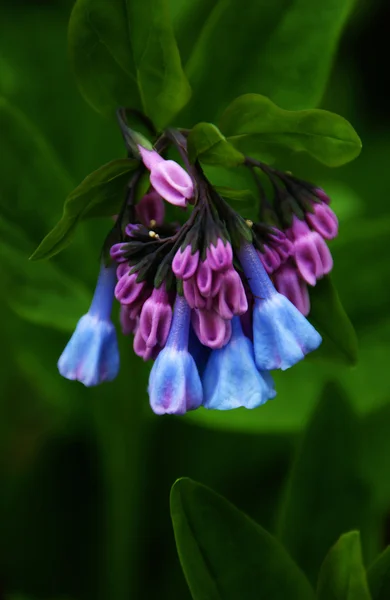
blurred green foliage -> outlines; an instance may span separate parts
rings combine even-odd
[[[235,96],[249,92],[267,95],[285,109],[300,109],[318,105],[343,24],[351,17],[320,107],[341,114],[351,122],[365,145],[361,157],[344,167],[333,171],[302,154],[278,154],[278,165],[322,186],[331,197],[340,221],[340,237],[330,244],[335,264],[332,278],[357,333],[360,359],[356,367],[337,364],[318,354],[276,377],[277,399],[254,411],[210,412],[202,409],[183,418],[157,418],[149,411],[146,389],[149,366],[133,355],[129,339],[121,340],[122,369],[117,382],[90,391],[58,377],[55,363],[79,316],[87,310],[98,268],[101,246],[111,220],[90,220],[79,227],[72,246],[50,262],[30,263],[27,258],[61,215],[64,198],[93,170],[124,155],[120,133],[113,122],[96,114],[79,94],[67,55],[67,28],[72,1],[53,2],[4,2],[0,7],[0,268],[3,284],[0,298],[2,339],[0,369],[0,593],[15,594],[12,598],[190,598],[177,556],[169,512],[169,491],[174,479],[185,474],[225,495],[263,527],[279,536],[313,584],[330,546],[349,529],[360,529],[364,565],[369,565],[389,541],[390,475],[390,382],[388,364],[390,332],[389,248],[390,226],[388,158],[390,151],[390,113],[381,105],[381,81],[370,80],[373,61],[385,72],[384,58],[374,53],[375,41],[384,31],[385,2],[329,2],[326,15],[315,3],[302,0],[294,2],[231,2],[170,0],[175,32],[193,95],[176,122],[185,126],[216,119]],[[342,591],[344,583],[332,554],[347,552],[349,559],[360,562],[357,537],[350,533],[343,546],[333,547],[319,575],[329,581],[324,569],[333,570]],[[373,600],[386,600],[387,553],[367,571]],[[216,184],[251,191],[244,177],[211,167]],[[307,427],[293,469],[291,465],[301,431]],[[297,14],[305,17],[297,31]]]

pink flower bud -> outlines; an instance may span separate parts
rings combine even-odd
[[[213,273],[210,265],[207,259],[204,261],[200,261],[196,274],[196,281],[199,291],[203,297],[207,297],[211,295],[213,280]]]
[[[197,269],[199,261],[199,253],[198,249],[195,253],[192,253],[192,248],[190,244],[185,247],[184,251],[180,248],[176,253],[173,260],[172,264],[172,268],[173,272],[177,278],[181,279],[186,280],[192,277],[195,273]]]
[[[157,152],[147,150],[141,146],[138,146],[145,166],[150,170],[150,181],[153,187],[160,195],[164,199],[174,205],[185,207],[189,199],[193,197],[194,191],[192,179],[186,171],[175,161],[163,159]]]
[[[244,288],[240,277],[235,269],[231,268],[225,273],[223,275],[221,287],[218,296],[218,305],[217,312],[224,320],[231,320],[234,315],[243,315],[248,309],[248,304]]]
[[[152,294],[142,307],[139,323],[140,332],[145,342],[146,346],[151,348],[157,345],[161,347],[165,346],[172,320],[172,308],[169,302],[168,296],[164,284],[158,289],[154,289]]]
[[[282,294],[289,299],[304,316],[308,316],[310,309],[310,300],[307,285],[300,276],[292,260],[290,260],[280,267],[274,274],[274,281],[276,289]]]
[[[316,203],[313,205],[314,213],[306,213],[306,222],[320,235],[324,238],[328,240],[335,238],[338,233],[338,220],[336,215],[328,205],[323,203]]]
[[[191,320],[193,328],[200,342],[207,347],[214,349],[221,348],[227,344],[231,336],[231,324],[230,320],[224,320],[219,314],[212,310],[196,309],[192,311]]]
[[[183,284],[183,288],[184,296],[188,304],[192,308],[206,308],[206,299],[200,294],[195,277],[191,277],[190,279],[184,280]]]
[[[207,260],[211,268],[215,271],[223,271],[227,269],[232,266],[233,258],[233,253],[231,245],[229,242],[224,243],[222,239],[219,237],[216,245],[211,244],[207,249],[206,256],[207,254]]]
[[[136,302],[143,290],[145,286],[145,282],[136,283],[137,273],[130,274],[129,272],[121,277],[116,285],[115,290],[115,296],[121,304],[130,305]]]
[[[137,325],[137,320],[130,317],[129,307],[125,305],[121,305],[120,310],[120,322],[121,328],[123,335],[129,335],[135,332]]]
[[[272,274],[281,264],[281,260],[280,256],[276,250],[274,250],[267,245],[264,245],[264,252],[258,252],[259,257],[264,267],[268,274]]]
[[[314,286],[317,279],[321,278],[326,274],[330,272],[333,266],[333,260],[330,252],[323,238],[315,231],[311,231],[305,221],[301,221],[296,217],[294,217],[291,231],[294,238],[294,257],[299,272],[302,278],[310,285]]]

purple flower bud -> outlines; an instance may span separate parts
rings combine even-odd
[[[329,197],[326,193],[322,188],[317,188],[313,190],[313,192],[317,197],[320,200],[326,204],[330,204],[330,200],[331,201]]]
[[[115,328],[110,318],[114,295],[115,277],[115,268],[102,266],[100,272],[94,296],[88,313],[80,319],[72,336],[58,361],[58,368],[61,375],[67,379],[80,381],[87,387],[97,385],[105,381],[111,381],[117,376],[119,369],[119,355]]]
[[[131,269],[131,268],[128,263],[120,263],[117,268],[116,271],[116,276],[118,280],[119,281],[124,275],[129,273]]]
[[[293,254],[294,247],[288,236],[289,232],[284,232],[276,228],[272,228],[272,232],[268,236],[269,241],[267,245],[269,247],[278,254],[281,260],[281,264],[290,256]]]
[[[144,289],[145,285],[144,281],[137,283],[136,281],[138,273],[132,273],[128,272],[121,276],[115,288],[115,296],[118,301],[122,304],[130,305],[136,302],[139,297]]]
[[[203,398],[202,386],[194,359],[188,351],[188,344],[190,321],[190,309],[185,299],[177,295],[175,304],[172,323],[167,342],[165,348],[161,351],[154,364],[151,371],[148,388],[151,407],[156,414],[183,414],[187,411],[195,409],[201,405]]]
[[[152,347],[157,346],[164,347],[169,333],[172,319],[172,308],[169,302],[168,295],[165,288],[165,283],[158,289],[154,289],[151,295],[142,308],[139,324],[139,329],[142,336],[145,341],[147,347]]]
[[[150,170],[150,181],[152,186],[160,195],[164,199],[174,205],[185,207],[189,199],[193,197],[194,193],[193,183],[191,178],[185,170],[175,161],[163,159],[157,152],[147,150],[141,146],[138,146],[145,166]]]
[[[336,237],[338,233],[338,221],[337,217],[330,207],[323,203],[315,203],[313,206],[314,213],[306,213],[306,221],[315,231],[325,239],[330,240]]]
[[[218,306],[217,311],[222,318],[223,319],[228,320],[232,319],[234,315],[243,315],[248,309],[248,304],[244,288],[240,277],[235,269],[231,268],[227,272],[223,274],[221,287],[218,296]]]
[[[209,263],[207,259],[204,261],[200,261],[197,271],[196,276],[196,281],[199,291],[203,297],[207,297],[211,295],[213,280],[213,273]]]
[[[136,214],[143,225],[148,228],[162,225],[164,220],[165,208],[162,198],[154,189],[147,194],[143,196],[139,203],[135,206]]]
[[[183,288],[184,296],[187,302],[191,308],[197,308],[202,309],[206,307],[206,300],[200,293],[196,281],[195,277],[191,277],[183,282]]]
[[[121,242],[113,245],[110,250],[110,255],[112,259],[119,263],[126,261],[125,254],[126,253],[128,248],[126,243]]]
[[[133,348],[136,355],[140,357],[145,361],[151,360],[155,360],[162,348],[158,345],[151,347],[147,346],[139,326],[136,329],[133,344]]]
[[[290,259],[275,272],[274,277],[275,288],[282,294],[289,299],[304,316],[308,315],[310,311],[310,300],[307,285],[299,275],[295,266],[291,259]]]
[[[294,257],[301,277],[310,285],[314,286],[317,279],[321,278],[326,274],[330,272],[333,266],[333,260],[330,252],[323,238],[315,231],[310,230],[306,222],[300,220],[294,216],[291,230],[294,237]]]
[[[138,319],[130,317],[130,311],[129,307],[125,305],[121,305],[120,310],[120,322],[121,328],[123,335],[129,335],[135,332],[137,325]]]
[[[133,237],[133,232],[138,230],[140,227],[140,225],[138,224],[129,223],[126,227],[125,230],[125,234],[129,237]]]
[[[276,250],[274,250],[267,245],[264,245],[264,249],[263,252],[258,251],[258,254],[261,261],[268,274],[271,274],[278,269],[281,263],[281,259],[280,256]]]
[[[227,241],[225,244],[222,239],[219,237],[216,245],[211,244],[207,249],[206,253],[208,262],[212,270],[217,271],[223,271],[231,267],[232,267],[233,257],[233,253],[231,244]]]
[[[224,320],[218,313],[213,310],[201,309],[194,309],[192,312],[192,325],[197,336],[202,344],[210,348],[214,349],[223,347],[229,341],[231,334],[231,322],[228,320]]]
[[[186,280],[192,277],[195,273],[197,269],[199,261],[199,252],[197,249],[195,253],[192,253],[192,248],[190,244],[185,247],[184,252],[181,247],[176,253],[173,260],[172,264],[172,268],[173,272],[177,278],[181,279]]]

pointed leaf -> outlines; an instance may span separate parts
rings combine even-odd
[[[184,478],[177,481],[171,490],[171,513],[178,552],[182,567],[194,600],[238,600],[256,600],[263,598],[298,600],[313,600],[314,594],[305,577],[275,538],[223,498],[211,490],[189,479]]]
[[[317,594],[317,600],[371,600],[370,592],[368,588],[366,575],[362,559],[362,554],[361,549],[359,532],[353,530],[352,532],[342,535],[338,541],[331,549],[325,559],[319,575]]]
[[[81,91],[86,99],[95,109],[104,114],[113,115],[119,106],[124,106],[134,109],[142,108],[158,128],[165,126],[172,118],[188,101],[191,91],[183,70],[173,31],[166,0],[148,0],[141,2],[134,0],[114,0],[108,3],[103,0],[78,0],[72,12],[69,28],[69,43],[71,58]]]
[[[205,120],[215,119],[222,106],[233,99],[235,95],[245,93],[249,90],[266,95],[285,108],[294,109],[311,108],[319,104],[324,90],[341,33],[354,4],[354,0],[323,0],[319,3],[311,0],[272,0],[260,0],[243,5],[241,0],[197,0],[195,10],[191,2],[180,2],[181,8],[177,9],[177,33],[181,48],[189,59],[186,65],[186,71],[194,90],[193,105],[197,111],[198,118]],[[187,47],[193,43],[192,52]]]
[[[31,257],[32,261],[51,257],[63,250],[71,241],[80,220],[87,218],[101,216],[112,216],[118,211],[125,198],[125,191],[130,180],[131,174],[139,165],[139,161],[128,159],[119,159],[104,165],[86,177],[76,189],[71,192],[64,204],[63,216],[54,228],[44,239]]]
[[[68,40],[70,57],[80,90],[83,96],[96,111],[108,116],[114,116],[116,109],[120,106],[126,106],[137,109],[142,107],[137,81],[136,72],[130,40],[129,22],[125,0],[112,0],[108,3],[104,0],[77,0],[72,11],[69,24]]]
[[[374,562],[369,568],[367,574],[369,585],[371,592],[372,600],[388,600],[390,597],[390,545],[384,551]]]
[[[235,99],[225,111],[220,120],[220,128],[229,141],[239,150],[245,152],[256,144],[269,144],[281,146],[297,152],[305,151],[324,164],[331,167],[339,166],[356,158],[361,150],[361,141],[350,123],[340,116],[320,109],[316,109],[297,111],[290,111],[279,108],[267,97],[254,94],[246,94]]]
[[[131,35],[131,40],[137,74],[137,81],[145,113],[153,121],[157,128],[164,128],[172,119],[187,103],[191,95],[191,89],[182,68],[180,56],[175,39],[169,12],[169,5],[168,0],[127,0],[126,4],[128,13]]]
[[[190,132],[188,138],[188,151],[190,160],[194,163],[197,160],[205,164],[218,165],[229,167],[233,167],[243,163],[245,159],[244,155],[236,150],[226,139],[221,133],[216,126],[210,123],[198,123]]]
[[[328,384],[324,389],[319,403],[306,430],[301,447],[293,467],[280,522],[280,538],[297,562],[314,582],[325,553],[345,529],[360,528],[366,516],[367,502],[367,491],[361,476],[358,457],[359,443],[359,434],[358,421],[342,391],[336,384]]]
[[[6,300],[13,312],[23,319],[32,323],[62,331],[71,332],[81,315],[87,310],[91,297],[91,293],[81,281],[69,275],[53,262],[32,263],[27,260],[32,247],[25,233],[18,227],[0,216],[0,275],[4,288],[7,289]]]

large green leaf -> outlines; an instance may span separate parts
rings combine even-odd
[[[186,66],[186,71],[194,90],[192,106],[197,110],[197,119],[214,120],[224,104],[232,100],[235,95],[250,91],[265,94],[285,108],[294,109],[311,108],[319,103],[324,90],[336,48],[354,0],[323,0],[320,4],[311,0],[292,0],[288,3],[283,0],[259,0],[242,5],[240,0],[204,0],[199,3],[203,21],[202,28],[189,3],[179,2],[176,21],[180,46],[189,57]],[[193,45],[192,53],[187,49],[190,41]],[[177,4],[179,0],[172,0],[172,4]]]
[[[114,0],[108,3],[103,0],[78,0],[72,12],[69,28],[69,44],[72,62],[82,94],[95,109],[104,114],[112,115],[119,106],[126,106],[130,108],[143,108],[146,115],[150,117],[157,127],[164,127],[180,109],[186,104],[190,96],[190,88],[181,66],[180,56],[175,40],[166,0],[148,0],[141,2],[134,0]]]
[[[321,162],[331,167],[339,166],[357,157],[361,150],[361,141],[350,123],[340,116],[320,109],[315,109],[296,111],[285,110],[277,106],[267,97],[255,94],[246,94],[235,99],[224,112],[220,120],[220,128],[229,141],[239,150],[246,152],[251,152],[257,143],[262,146],[268,144],[277,145],[299,152],[305,151]]]
[[[171,513],[178,552],[184,573],[194,600],[238,600],[257,600],[264,598],[298,600],[312,599],[314,594],[306,578],[276,539],[223,498],[211,490],[189,479],[179,479],[171,490]]]
[[[325,559],[320,571],[317,592],[317,600],[371,600],[370,592],[368,588],[366,575],[362,559],[359,531],[352,531],[341,536],[337,542],[331,549]]]
[[[35,227],[39,236],[47,225],[48,216],[52,210],[52,205],[55,201],[55,195],[60,194],[63,198],[72,187],[71,178],[56,157],[53,150],[33,123],[19,110],[4,99],[0,97],[0,152],[1,156],[0,167],[0,207],[1,213],[14,222],[19,223],[22,219],[31,233]],[[45,200],[50,197],[50,202]]]
[[[315,356],[319,358],[326,357],[336,361],[352,365],[356,364],[358,357],[358,345],[356,333],[350,320],[344,309],[332,280],[329,275],[317,282],[316,286],[310,290],[311,309],[309,317],[323,337],[323,343]]]
[[[131,174],[138,167],[138,161],[130,159],[118,159],[101,167],[86,177],[77,188],[70,193],[65,202],[62,217],[55,227],[43,240],[32,256],[33,260],[50,258],[64,249],[71,241],[79,222],[85,218],[101,216],[112,216],[118,211],[125,198],[125,190],[129,183]]]
[[[308,426],[293,468],[280,520],[280,537],[294,558],[314,582],[326,551],[346,529],[361,527],[366,515],[367,491],[360,474],[358,453],[359,447],[359,437],[358,421],[342,391],[334,384],[325,387],[319,404]]]
[[[216,126],[210,123],[198,123],[190,132],[188,138],[188,152],[191,162],[198,160],[203,163],[213,165],[219,165],[229,167],[233,167],[243,163],[245,159],[244,155],[235,149],[226,139],[221,133]]]
[[[368,581],[371,592],[372,600],[388,600],[390,597],[390,546],[388,546],[384,552],[379,556],[369,568],[367,573]]]
[[[65,273],[59,266],[52,262],[38,263],[33,264],[27,260],[31,249],[31,244],[22,230],[0,216],[0,272],[3,285],[7,289],[6,300],[12,310],[20,317],[32,323],[49,327],[62,331],[72,331],[81,315],[87,310],[91,294],[82,282]]]

